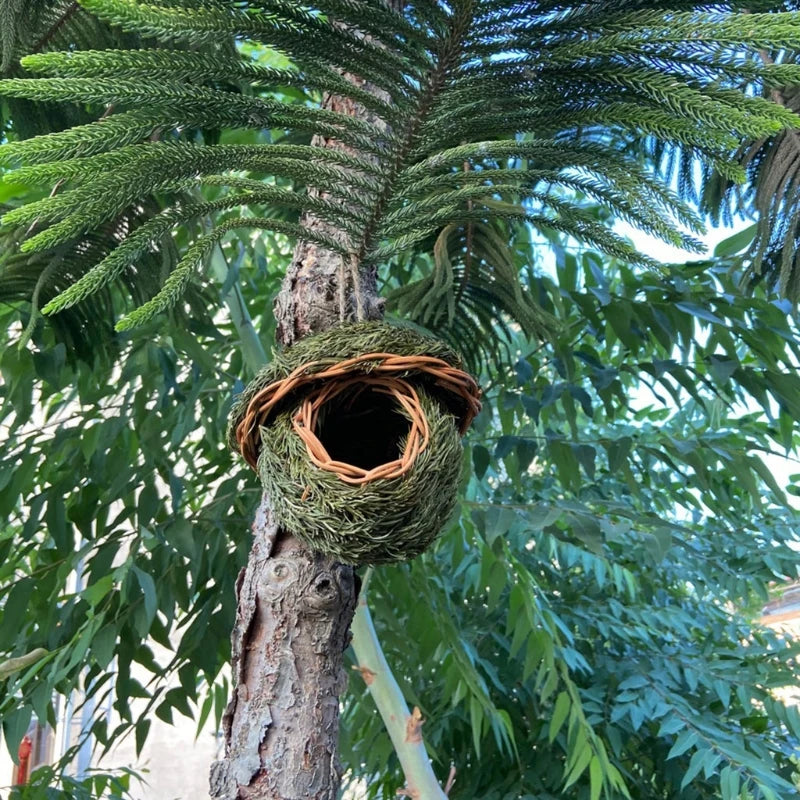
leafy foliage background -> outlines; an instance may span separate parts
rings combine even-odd
[[[5,158],[27,161],[0,186],[7,207],[0,262],[3,455],[0,498],[0,652],[11,657],[44,646],[50,655],[0,684],[3,736],[12,753],[32,714],[54,721],[52,698],[79,688],[101,706],[109,697],[122,721],[113,731],[98,712],[91,731],[102,750],[127,732],[142,746],[153,718],[222,714],[236,575],[247,556],[249,521],[260,487],[224,449],[225,414],[250,371],[237,337],[249,319],[264,343],[272,340],[271,302],[290,257],[292,237],[309,209],[348,233],[366,269],[376,267],[393,313],[451,338],[465,349],[487,388],[486,407],[467,443],[462,509],[434,551],[406,566],[378,569],[369,586],[380,639],[411,703],[419,704],[438,773],[459,769],[452,797],[793,797],[800,718],[772,690],[797,683],[797,645],[751,622],[772,583],[797,578],[797,515],[761,457],[770,452],[794,453],[800,405],[797,324],[768,281],[745,291],[745,240],[707,261],[669,266],[650,263],[610,229],[616,213],[676,243],[691,244],[666,219],[700,227],[689,180],[679,187],[688,204],[661,186],[627,138],[646,142],[660,165],[666,140],[729,178],[738,174],[729,157],[742,141],[791,135],[795,117],[755,97],[745,102],[732,86],[796,81],[796,65],[764,62],[760,51],[798,41],[797,16],[726,17],[739,4],[647,3],[538,3],[542,17],[513,31],[518,44],[543,46],[550,66],[529,82],[530,63],[493,60],[499,42],[472,36],[476,67],[442,93],[407,161],[385,171],[414,116],[424,70],[447,56],[413,33],[421,26],[447,43],[451,21],[438,3],[412,3],[401,35],[387,39],[384,14],[357,2],[315,4],[333,18],[361,22],[382,46],[306,38],[326,21],[287,4],[90,2],[54,4],[4,2],[3,18]],[[403,780],[370,700],[354,676],[345,703],[342,749],[351,780],[367,779],[370,797],[392,796]],[[343,86],[331,66],[358,67],[390,96],[372,105],[392,124],[391,135],[320,113],[321,89]],[[63,780],[59,766],[20,796],[69,798],[124,794],[124,779]],[[250,41],[236,50],[218,35],[222,8],[233,32],[280,43],[294,61]],[[331,131],[352,150],[309,161],[310,134]],[[387,192],[381,226],[351,203]],[[506,26],[517,4],[486,2],[481,12]],[[135,305],[139,330],[114,331],[114,321]],[[795,11],[773,3],[749,3],[749,11]],[[338,186],[337,202],[303,188]],[[403,84],[391,67],[401,57],[412,79]],[[69,44],[112,52],[50,53]],[[154,659],[153,642],[174,654],[167,665]],[[171,326],[149,313],[173,304]],[[38,309],[62,307],[80,301],[44,321]],[[153,677],[144,685],[131,674],[140,667]],[[130,710],[137,697],[148,705],[144,716]],[[690,30],[700,44],[677,48]],[[229,236],[240,223],[257,231]]]

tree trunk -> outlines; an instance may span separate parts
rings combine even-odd
[[[340,782],[340,770],[337,756],[339,721],[338,697],[346,680],[341,658],[349,640],[349,628],[355,606],[354,569],[310,551],[294,537],[280,530],[271,512],[268,498],[264,495],[253,525],[254,540],[248,564],[237,581],[238,612],[233,635],[232,670],[235,690],[225,715],[226,758],[212,765],[210,796],[227,800],[299,800],[306,798],[335,800]]]
[[[354,569],[311,551],[289,532],[277,526],[266,494],[262,499],[253,527],[254,540],[248,563],[237,581],[237,617],[232,639],[233,694],[224,717],[225,757],[211,766],[211,797],[223,800],[336,800],[342,775],[338,760],[339,696],[348,681],[342,664],[356,601]],[[374,274],[355,276],[342,257],[306,242],[299,242],[275,307],[279,344],[288,345],[306,335],[324,330],[346,320],[382,317],[382,309]],[[301,223],[337,235],[318,220],[306,216]],[[343,99],[329,97],[324,106],[342,109]],[[341,147],[338,142],[319,141],[317,145]]]
[[[350,641],[350,626],[356,606],[357,580],[353,568],[314,552],[276,523],[266,494],[262,499],[253,527],[254,540],[248,563],[237,581],[237,617],[232,639],[233,694],[224,717],[225,758],[211,766],[211,796],[220,800],[336,800],[342,778],[338,759],[339,695],[347,685],[342,656]],[[342,256],[303,240],[296,247],[275,306],[278,343],[286,347],[309,334],[323,331],[345,321],[383,318],[383,300],[378,296],[375,270],[361,271],[357,263],[345,263]],[[328,94],[322,107],[381,124],[370,112],[352,100]],[[300,224],[342,240],[344,235],[311,215],[304,215]],[[339,141],[316,136],[313,145],[353,152]],[[360,88],[376,92],[375,88],[354,74],[343,75]],[[385,0],[386,4],[400,11],[404,0]],[[309,192],[326,199],[326,192],[314,189]]]
[[[342,665],[356,600],[354,568],[314,552],[276,523],[268,497],[264,494],[253,525],[254,539],[247,566],[237,580],[237,616],[232,638],[232,668],[234,691],[224,717],[226,756],[211,767],[211,797],[224,800],[336,800],[342,776],[338,760],[339,696],[348,681]],[[297,247],[276,308],[279,336],[284,344],[339,323],[343,314],[351,318],[353,309],[366,301],[374,316],[381,308],[372,280],[361,287],[361,301],[355,301],[352,284],[345,296],[346,311],[340,300],[341,257],[324,251],[303,241]],[[304,225],[321,225],[317,220],[304,220]]]

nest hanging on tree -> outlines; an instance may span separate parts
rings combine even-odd
[[[459,357],[445,344],[407,328],[371,322],[346,325],[304,339],[280,355],[254,379],[237,401],[230,416],[229,441],[258,473],[282,525],[314,548],[350,563],[380,563],[410,559],[425,550],[443,527],[455,503],[461,464],[461,437],[480,408],[479,389],[473,378],[461,370]]]

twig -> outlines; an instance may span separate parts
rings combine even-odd
[[[48,650],[41,648],[37,648],[25,655],[9,659],[0,664],[0,681],[19,671],[36,663],[49,654]]]
[[[447,781],[445,785],[444,791],[445,795],[449,795],[450,791],[455,783],[456,772],[456,768],[454,764],[451,764],[451,766]]]
[[[38,52],[45,47],[58,31],[80,8],[80,4],[75,0],[61,17],[39,41],[33,46],[32,53]]]

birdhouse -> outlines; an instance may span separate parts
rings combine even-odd
[[[258,473],[282,525],[314,549],[354,564],[391,562],[414,557],[427,548],[440,531],[454,507],[461,464],[461,437],[480,408],[480,391],[474,379],[460,368],[460,359],[447,345],[409,328],[371,322],[346,325],[304,339],[276,357],[243,392],[230,413],[229,442]]]

